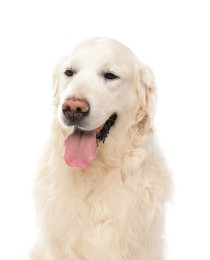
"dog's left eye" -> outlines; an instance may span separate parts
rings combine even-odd
[[[117,79],[120,77],[111,72],[107,72],[105,73],[104,74],[104,78],[107,80],[112,80]]]
[[[72,69],[68,69],[63,73],[68,77],[72,77],[74,75],[74,71]]]

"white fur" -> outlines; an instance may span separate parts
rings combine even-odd
[[[152,121],[155,98],[155,83],[151,72],[145,65],[141,64],[128,48],[116,41],[109,39],[97,38],[84,41],[75,48],[70,56],[63,58],[55,69],[53,83],[55,114],[50,138],[39,164],[38,175],[35,188],[35,192],[38,220],[41,231],[41,235],[31,255],[31,259],[36,260],[132,260],[163,260],[163,252],[164,206],[169,197],[170,189],[170,177],[163,157],[155,141],[152,125]],[[62,119],[61,106],[65,99],[72,95],[88,99],[91,109],[87,124],[88,130],[95,129],[101,126],[112,113],[116,112],[118,117],[105,142],[99,145],[96,158],[87,169],[72,168],[67,166],[63,158],[63,142],[73,128],[64,126]],[[117,74],[120,78],[116,80],[105,81],[102,73],[107,71],[111,71]],[[74,67],[78,72],[71,78],[67,78],[64,74],[65,68]]]

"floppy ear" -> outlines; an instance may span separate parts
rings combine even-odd
[[[55,67],[53,72],[52,85],[53,104],[55,107],[56,108],[58,107],[59,103],[59,88],[60,80],[60,76],[63,72],[63,65],[66,60],[66,57],[62,57],[57,63]]]
[[[142,64],[139,64],[138,69],[138,89],[137,89],[139,100],[139,108],[137,114],[137,120],[138,128],[140,129],[140,133],[144,134],[151,130],[151,126],[154,112],[155,99],[156,95],[156,87],[154,77],[152,71],[146,66]]]

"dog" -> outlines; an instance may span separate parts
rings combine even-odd
[[[154,130],[152,125],[156,98],[156,87],[153,73],[147,66],[140,62],[131,50],[116,40],[105,38],[93,38],[81,42],[73,50],[70,55],[64,57],[58,62],[53,75],[53,97],[54,117],[52,121],[51,133],[38,165],[38,173],[35,185],[35,192],[37,219],[40,230],[40,236],[31,253],[31,259],[36,260],[164,260],[164,224],[165,206],[170,196],[171,179],[167,164],[156,141]]]

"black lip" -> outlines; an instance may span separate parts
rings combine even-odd
[[[102,141],[104,143],[107,137],[112,126],[114,125],[117,118],[117,114],[115,113],[111,115],[104,124],[103,127],[96,135],[97,144]],[[78,134],[79,135],[91,133],[93,131],[95,130],[89,131],[84,130],[77,126],[75,126],[74,133]]]
[[[113,113],[105,123],[103,126],[103,128],[97,133],[96,137],[97,141],[102,141],[104,143],[109,133],[110,129],[114,124],[117,118],[117,114],[115,112],[114,115]]]

